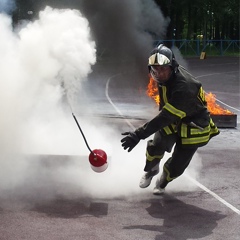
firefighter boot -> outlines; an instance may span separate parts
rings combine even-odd
[[[146,172],[142,177],[140,181],[139,186],[141,188],[147,188],[150,184],[153,177],[159,173],[159,166],[158,164],[152,168],[151,171]]]
[[[160,195],[164,193],[165,191],[165,187],[166,187],[168,183],[167,179],[167,175],[165,171],[163,169],[163,173],[161,175],[160,179],[157,179],[156,184],[153,190],[153,194],[156,195]]]

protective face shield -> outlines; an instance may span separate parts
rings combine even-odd
[[[169,80],[173,71],[175,72],[177,70],[178,64],[175,59],[173,52],[168,48],[162,44],[160,44],[157,48],[153,49],[149,58],[148,69],[149,67],[149,72],[154,80],[160,83],[163,83]]]
[[[166,83],[164,82],[168,81],[172,74],[172,70],[171,66],[167,66],[153,65],[151,66],[150,67],[150,74],[151,76],[156,82],[161,83]]]

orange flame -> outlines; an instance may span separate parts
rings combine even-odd
[[[217,104],[216,103],[216,95],[210,92],[211,93],[205,94],[205,97],[207,102],[207,106],[210,113],[214,115],[233,115],[233,113],[232,112],[228,110],[223,108]]]
[[[147,95],[151,98],[159,105],[160,103],[160,98],[158,94],[158,88],[156,82],[157,81],[154,81],[150,76],[149,84],[148,82],[147,92],[146,90]]]
[[[210,92],[211,93],[206,94],[205,92],[205,97],[207,102],[207,106],[209,111],[212,115],[231,115],[235,114],[230,111],[223,108],[217,104],[216,103],[216,95]],[[156,82],[150,76],[150,79],[147,88],[146,94],[156,102],[158,106],[160,103],[160,99],[158,93],[158,88]]]

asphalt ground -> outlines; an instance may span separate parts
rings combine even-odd
[[[102,71],[101,66],[96,68],[85,88],[89,90],[98,75],[98,84],[93,88],[91,97],[83,94],[79,97],[88,99],[92,110],[82,112],[81,105],[77,110],[77,117],[82,116],[101,129],[103,125],[111,127],[109,143],[115,146],[109,157],[109,168],[103,173],[94,173],[90,168],[85,155],[78,156],[48,155],[29,156],[32,165],[38,165],[38,171],[18,189],[17,193],[11,192],[0,197],[0,240],[34,239],[55,240],[63,239],[102,240],[152,240],[185,240],[189,239],[219,240],[223,239],[236,240],[240,238],[240,202],[239,198],[240,186],[239,174],[240,164],[240,152],[239,141],[240,137],[239,124],[240,97],[239,90],[239,58],[233,57],[216,57],[203,60],[196,58],[188,59],[184,62],[192,73],[203,83],[205,91],[215,93],[219,102],[238,115],[238,123],[237,128],[220,129],[222,133],[210,141],[208,145],[199,149],[186,172],[168,186],[163,196],[157,196],[151,195],[155,180],[148,189],[141,189],[137,186],[143,171],[146,140],[141,142],[131,153],[124,152],[120,147],[121,132],[131,130],[139,126],[156,114],[158,110],[152,100],[145,95],[145,82],[139,84],[135,73],[127,72]],[[69,173],[73,176],[83,175],[83,178],[67,181],[66,175],[62,174],[63,178],[54,178],[54,173],[74,168]],[[34,177],[38,184],[30,184]],[[90,140],[96,136],[91,135]]]

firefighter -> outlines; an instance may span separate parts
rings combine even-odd
[[[145,172],[139,183],[140,188],[145,188],[149,186],[153,177],[159,173],[159,164],[165,152],[171,152],[174,147],[171,157],[164,164],[161,176],[157,179],[156,184],[153,190],[153,194],[158,195],[163,193],[167,184],[181,175],[188,166],[193,156],[199,147],[206,145],[212,137],[218,135],[219,131],[211,118],[207,108],[207,104],[201,83],[194,78],[185,68],[178,64],[172,51],[161,43],[160,45],[153,49],[150,55],[148,65],[149,72],[152,78],[157,82],[160,99],[159,109],[160,113],[148,122],[134,131],[122,133],[124,136],[121,141],[123,149],[129,152],[138,144],[140,140],[145,139],[154,134],[153,139],[147,142],[146,153],[146,162],[144,170]]]

